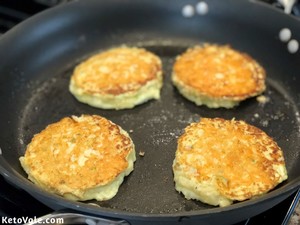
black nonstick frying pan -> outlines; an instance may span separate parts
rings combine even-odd
[[[0,40],[0,159],[0,172],[7,180],[25,190],[44,203],[55,209],[70,209],[82,214],[89,214],[94,216],[122,219],[131,224],[230,224],[246,219],[272,207],[293,193],[300,186],[300,73],[300,54],[296,47],[300,37],[300,21],[268,6],[254,1],[238,0],[207,0],[207,2],[190,0],[183,1],[177,0],[168,1],[154,0],[150,1],[132,0],[81,0],[51,9],[29,19],[2,36]],[[222,208],[209,206],[199,202],[186,199],[174,189],[172,167],[177,137],[181,135],[185,126],[194,121],[198,121],[200,117],[216,117],[241,119],[262,129],[275,139],[284,151],[289,178],[269,193],[257,198]],[[92,201],[82,202],[73,202],[46,192],[30,182],[21,167],[18,159],[24,152],[33,135],[48,125],[66,116],[82,114],[100,114],[120,125],[126,130],[132,130],[131,136],[136,145],[137,153],[144,152],[144,157],[137,155],[134,172],[126,178],[117,195],[113,199],[103,202]],[[263,65],[267,73],[267,89],[264,94],[269,101],[261,103],[254,98],[245,101],[233,109],[209,109],[204,106],[199,107],[181,97],[169,80],[175,57],[191,46],[205,42],[224,44],[229,44],[234,48],[249,54]],[[160,56],[163,62],[164,82],[160,100],[148,102],[129,110],[100,110],[78,102],[68,91],[69,78],[75,65],[92,54],[121,44],[144,47]],[[281,36],[283,27],[290,31]]]

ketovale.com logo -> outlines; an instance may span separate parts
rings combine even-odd
[[[1,217],[1,224],[38,224],[63,224],[64,222],[64,218],[41,218],[33,217],[35,218],[25,217],[7,217],[3,216],[5,217]]]

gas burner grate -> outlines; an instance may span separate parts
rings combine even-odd
[[[1,0],[0,5],[0,34],[4,33],[10,29],[17,24],[33,15],[46,9],[53,6],[70,1],[71,0],[21,0],[23,1],[17,0]]]

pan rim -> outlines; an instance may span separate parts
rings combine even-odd
[[[76,6],[78,4],[84,4],[89,1],[92,2],[97,2],[97,0],[75,0],[77,1],[73,1],[58,5],[52,8],[46,9],[26,19],[20,23],[16,25],[8,31],[6,33],[2,34],[0,40],[0,44],[9,36],[21,28],[24,29],[26,25],[27,26],[29,27],[36,21],[40,21],[44,18],[49,14],[55,13],[53,12],[59,13],[60,11],[64,11],[65,8],[68,7]],[[246,0],[242,1],[236,0],[229,0],[237,3],[245,5],[248,4],[254,5],[257,7],[261,7],[266,8],[263,10],[268,10],[285,17],[290,19],[291,21],[300,22],[300,17],[295,16],[291,14],[287,14],[282,11],[284,10],[281,10],[267,3],[256,0]],[[134,2],[138,3],[142,1],[139,0],[132,0],[132,1],[134,5]],[[155,1],[159,4],[160,0],[152,0],[153,4]],[[105,0],[101,2],[112,2],[112,0]],[[119,2],[119,0],[115,0],[113,1]],[[143,1],[147,2],[147,0]],[[190,1],[194,1],[196,0],[192,0]]]
[[[171,213],[153,213],[131,212],[119,209],[106,208],[104,207],[91,205],[91,204],[83,202],[78,202],[66,199],[60,196],[50,193],[38,187],[34,184],[24,177],[20,177],[20,174],[15,171],[10,171],[4,166],[8,164],[0,153],[0,174],[6,179],[17,186],[21,188],[31,195],[36,193],[40,196],[47,199],[49,201],[58,203],[61,206],[66,207],[67,211],[69,209],[77,210],[79,213],[85,213],[115,218],[127,218],[141,220],[145,220],[149,219],[154,220],[164,220],[182,218],[187,217],[208,216],[212,216],[219,213],[228,213],[237,209],[242,210],[243,208],[259,204],[267,201],[271,199],[278,198],[284,196],[288,197],[290,195],[295,191],[300,188],[300,177],[288,183],[283,187],[279,187],[257,198],[253,199],[246,200],[242,202],[238,202],[228,206],[224,207],[213,207],[208,209],[194,210],[181,212]]]

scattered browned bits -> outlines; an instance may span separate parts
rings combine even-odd
[[[140,151],[139,154],[139,156],[144,157],[145,156],[145,152],[144,151]]]

